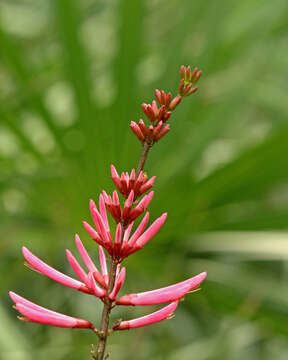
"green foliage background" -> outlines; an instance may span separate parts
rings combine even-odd
[[[0,0],[0,7],[0,249],[1,253],[0,270],[0,360],[89,359],[89,345],[97,339],[87,331],[60,329],[18,322],[6,292],[11,289],[42,305],[64,313],[99,321],[100,303],[93,298],[66,288],[24,268],[20,246],[25,245],[56,268],[71,274],[65,258],[65,248],[75,249],[73,234],[78,232],[96,259],[96,248],[82,229],[81,220],[89,219],[88,198],[96,198],[102,189],[112,190],[109,167],[112,162],[120,172],[136,166],[141,147],[129,129],[129,122],[142,116],[140,103],[151,101],[155,87],[176,92],[179,65],[190,64],[204,69],[198,92],[181,104],[171,120],[172,131],[152,150],[146,169],[149,175],[157,175],[156,192],[151,209],[153,219],[168,210],[168,220],[158,236],[141,251],[127,260],[128,274],[124,292],[135,292],[167,285],[207,269],[208,277],[201,291],[187,296],[178,309],[174,319],[154,326],[114,335],[110,338],[111,359],[196,360],[287,359],[288,353],[288,269],[287,265],[288,253],[288,130],[287,115],[288,41],[287,0],[198,1],[184,0],[112,0]],[[115,311],[114,319],[137,317],[150,311],[146,308],[121,309]]]

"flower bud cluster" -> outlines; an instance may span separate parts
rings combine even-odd
[[[111,176],[114,183],[116,187],[123,196],[127,199],[133,189],[134,195],[134,201],[140,196],[147,192],[150,188],[151,189],[156,179],[156,176],[152,176],[149,180],[147,175],[141,171],[136,179],[135,170],[136,169],[132,169],[131,173],[126,172],[126,173],[122,172],[120,177],[114,165],[111,165]]]
[[[197,83],[201,76],[203,72],[196,67],[195,67],[193,71],[192,71],[190,66],[186,67],[182,65],[180,68],[180,75],[181,79],[180,81],[178,90],[180,95],[183,97],[188,96],[197,91],[199,87],[193,85]]]
[[[131,129],[141,143],[145,143],[152,145],[157,142],[167,134],[170,129],[170,125],[166,123],[172,114],[172,112],[180,103],[183,97],[186,97],[197,91],[197,86],[193,86],[201,78],[202,71],[196,68],[192,71],[190,66],[186,67],[182,65],[180,68],[180,79],[178,91],[179,91],[179,95],[173,98],[171,93],[166,94],[163,90],[155,89],[155,96],[157,100],[153,100],[151,104],[142,103],[142,109],[147,118],[152,123],[148,127],[142,119],[139,120],[138,125],[135,121],[131,121],[130,126]]]

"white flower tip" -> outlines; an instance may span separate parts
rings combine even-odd
[[[30,251],[24,246],[22,246],[22,252],[23,254],[28,251]]]
[[[17,302],[14,300],[14,298],[16,294],[12,291],[10,291],[8,292],[9,296],[13,302]]]
[[[199,274],[199,277],[203,278],[203,281],[207,276],[207,272],[203,272]]]

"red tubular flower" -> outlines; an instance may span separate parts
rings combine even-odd
[[[161,309],[148,315],[131,320],[125,321],[120,321],[122,322],[116,324],[116,325],[113,330],[128,330],[133,328],[137,328],[145,326],[162,321],[168,319],[172,317],[174,311],[178,305],[178,301],[175,301]]]
[[[136,122],[132,121],[131,120],[130,127],[131,128],[133,132],[141,142],[144,142],[145,141],[145,137],[142,132],[140,128],[137,124]]]
[[[40,306],[31,302],[15,293],[10,290],[9,295],[10,297],[15,304],[16,309],[25,317],[23,318],[19,317],[20,320],[25,321],[44,324],[58,327],[79,328],[87,328],[94,329],[94,325],[86,320],[68,316],[57,312],[52,311],[46,308]]]
[[[71,267],[75,273],[82,282],[86,284],[88,280],[87,275],[86,273],[73,255],[70,251],[71,250],[66,249],[66,253],[67,259]]]
[[[152,199],[154,195],[154,190],[144,196],[138,204],[133,208],[133,206],[135,199],[134,191],[131,190],[125,202],[123,209],[121,208],[118,195],[116,191],[113,192],[113,198],[104,191],[103,192],[103,196],[101,195],[104,200],[108,210],[111,215],[117,223],[122,223],[128,225],[142,214],[146,210]],[[103,219],[99,213],[93,200],[90,200],[90,206],[91,214],[97,231],[94,230],[90,225],[85,222],[83,223],[86,230],[98,244],[103,246],[111,255],[111,250],[113,246],[109,227],[108,223],[105,230]],[[146,189],[152,183],[149,180],[150,184],[144,183]],[[100,238],[97,238],[96,234],[98,235],[99,232]]]
[[[186,294],[191,291],[195,289],[203,282],[207,275],[206,272],[203,272],[198,275],[186,280],[176,284],[167,287],[161,288],[154,290],[141,293],[125,295],[115,301],[117,305],[156,305],[160,304],[174,301],[181,298]]]
[[[109,278],[107,269],[107,265],[105,253],[102,247],[100,245],[99,248],[99,258],[101,269],[102,274],[105,282],[105,285],[108,286]]]
[[[62,273],[48,265],[29,251],[27,248],[23,247],[23,254],[30,267],[55,281],[60,283],[68,287],[77,289],[77,290],[94,295],[100,298],[106,297],[106,290],[109,282],[109,278],[107,270],[106,257],[103,249],[99,246],[99,257],[101,268],[101,273],[97,268],[91,259],[78,235],[76,233],[75,241],[80,255],[89,272],[88,276],[71,252],[70,250],[66,249],[66,253],[67,259],[71,267],[80,280],[80,281]],[[95,279],[98,284],[95,284]]]
[[[106,212],[104,217],[98,210],[93,200],[90,200],[90,210],[92,217],[93,221],[98,232],[98,233],[88,224],[85,222],[83,222],[85,228],[92,237],[94,241],[95,241],[101,246],[102,246],[111,254],[112,249],[113,247],[113,243],[107,218]],[[104,201],[103,196],[101,193],[99,203],[103,201]]]
[[[130,222],[133,221],[141,215],[147,208],[153,198],[154,194],[154,191],[149,192],[151,193],[145,195],[137,205],[132,209],[130,209],[129,215],[127,220]]]
[[[140,119],[138,129],[139,127],[139,131],[141,134],[141,138],[145,139],[140,141],[144,142],[145,140],[148,144],[152,144],[152,145],[157,142],[164,136],[165,136],[170,129],[170,125],[169,124],[164,126],[163,124],[167,121],[171,114],[171,112],[166,112],[165,115],[162,120],[160,120],[157,124],[156,122],[154,127],[154,125],[150,125],[148,129],[142,119]]]
[[[167,213],[165,213],[153,222],[143,234],[143,232],[148,222],[149,217],[149,213],[146,213],[133,235],[129,238],[133,225],[133,220],[139,216],[145,211],[153,195],[153,191],[149,194],[144,196],[140,202],[129,214],[129,219],[130,223],[122,235],[122,227],[120,222],[117,224],[114,243],[113,243],[111,239],[112,244],[108,248],[104,246],[110,255],[120,260],[125,258],[131,254],[141,249],[160,229],[163,225],[167,217]],[[93,231],[90,230],[91,226],[84,222],[84,226],[93,239]]]
[[[85,284],[66,275],[48,265],[32,253],[25,247],[22,248],[23,255],[26,260],[31,268],[39,272],[55,281],[60,283],[68,287],[77,289],[78,290],[83,292],[90,293],[90,291]]]
[[[104,275],[107,275],[107,271],[101,274],[95,265],[92,261],[85,248],[78,235],[76,233],[75,238],[75,242],[78,249],[80,255],[84,263],[90,272],[92,272],[95,279],[103,288],[107,288],[108,283],[108,279],[105,279]],[[85,271],[81,267],[70,251],[66,250],[67,259],[76,275],[87,285],[89,283],[87,275]],[[100,263],[104,261],[104,259],[101,260],[101,256],[104,256],[100,250],[101,247],[99,245],[99,255]],[[102,271],[102,265],[101,268]],[[106,258],[105,261],[106,263]]]
[[[106,295],[106,291],[100,288],[96,283],[95,279],[94,274],[93,272],[89,272],[88,277],[88,283],[90,290],[91,288],[93,292],[96,297],[101,298],[105,297]]]
[[[182,97],[180,96],[176,96],[173,100],[172,98],[172,94],[169,92],[167,95],[163,90],[161,91],[157,89],[155,91],[155,95],[160,106],[164,106],[164,107],[167,113],[167,110],[174,110],[182,100]]]
[[[121,288],[124,283],[126,274],[126,269],[127,268],[123,267],[117,277],[115,283],[114,287],[112,291],[109,295],[109,297],[110,301],[114,302]]]
[[[167,216],[167,213],[164,213],[152,223],[152,224],[141,236],[137,237],[135,236],[132,241],[127,244],[130,246],[130,251],[128,251],[129,254],[133,252],[137,251],[143,247],[160,229],[163,225],[166,220]],[[138,225],[141,226],[141,225],[142,224]]]

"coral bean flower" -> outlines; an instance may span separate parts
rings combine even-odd
[[[116,300],[116,304],[121,305],[156,305],[160,304],[174,301],[181,298],[189,292],[196,289],[204,280],[208,273],[204,272],[191,278],[176,284],[162,288],[146,292],[133,294],[125,295],[120,298]]]
[[[40,306],[30,301],[11,291],[9,293],[10,297],[15,304],[15,308],[25,317],[19,320],[30,322],[40,323],[53,326],[59,327],[82,328],[87,328],[94,329],[94,325],[88,321],[58,313]]]
[[[167,218],[167,213],[164,213],[149,224],[150,215],[147,209],[153,199],[154,193],[151,189],[155,183],[156,175],[149,178],[144,171],[144,166],[150,149],[169,132],[170,126],[167,122],[184,97],[188,97],[197,90],[196,84],[201,76],[202,72],[196,68],[181,66],[180,71],[180,79],[177,96],[173,97],[171,93],[166,94],[164,90],[155,90],[156,99],[149,104],[142,104],[142,109],[149,122],[147,126],[142,118],[138,123],[131,121],[130,127],[142,145],[142,150],[137,168],[119,175],[114,165],[111,165],[111,177],[116,188],[110,196],[103,190],[99,196],[98,205],[91,199],[89,205],[94,227],[84,220],[83,224],[85,229],[97,245],[99,261],[97,266],[88,253],[79,236],[75,234],[75,243],[80,259],[81,264],[70,250],[66,249],[67,260],[76,278],[67,275],[47,264],[24,246],[22,252],[28,267],[69,288],[75,289],[86,294],[91,295],[103,304],[101,328],[97,329],[93,323],[87,320],[62,314],[38,305],[11,291],[9,295],[20,315],[19,319],[23,321],[38,323],[59,327],[90,329],[98,336],[98,343],[96,351],[92,346],[91,356],[93,360],[103,360],[107,358],[105,355],[107,338],[112,332],[116,331],[132,329],[149,325],[171,318],[180,301],[184,296],[198,288],[208,275],[204,272],[175,284],[149,291],[119,296],[126,278],[126,269],[122,264],[125,258],[142,249],[161,229]],[[115,306],[149,306],[165,304],[162,308],[147,315],[128,320],[118,319],[109,329],[110,313]],[[115,221],[115,226],[110,227],[109,220]],[[124,199],[119,198],[118,191]]]

